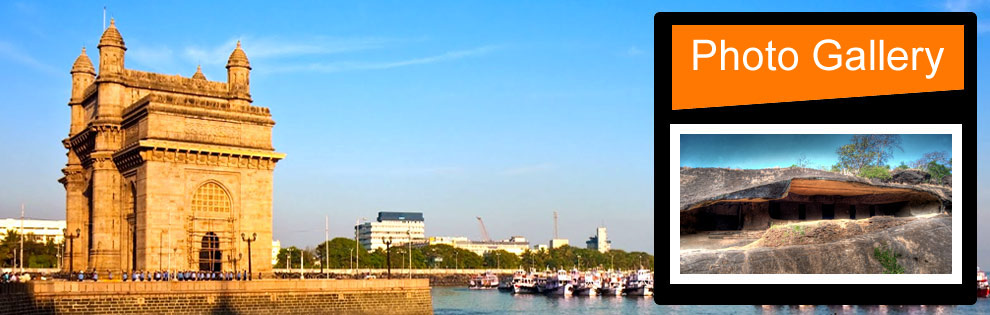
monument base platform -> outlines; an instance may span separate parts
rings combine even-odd
[[[0,284],[0,314],[48,314],[53,313],[76,314],[109,314],[159,313],[182,314],[246,314],[271,313],[294,314],[303,313],[314,314],[335,313],[358,314],[432,314],[432,303],[428,279],[327,280],[323,279],[301,280],[272,280],[249,281],[159,282],[88,282],[40,281],[25,283]]]

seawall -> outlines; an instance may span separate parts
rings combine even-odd
[[[88,282],[40,281],[25,283],[0,284],[0,314],[109,314],[161,313],[180,314],[295,314],[299,313],[322,314],[329,313],[352,314],[432,314],[432,303],[427,279],[324,280],[272,280],[242,281],[164,282]]]

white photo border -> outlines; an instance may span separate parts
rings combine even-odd
[[[951,274],[680,274],[679,214],[680,204],[680,135],[685,134],[884,134],[951,134],[953,170],[952,187],[962,187],[965,166],[962,143],[962,124],[670,124],[670,201],[669,222],[669,266],[670,284],[958,284],[962,284],[962,224],[961,215],[957,213],[952,216],[952,249]],[[952,194],[952,206],[959,212],[966,208],[963,202],[963,189],[953,189]]]

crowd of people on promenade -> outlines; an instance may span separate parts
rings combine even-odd
[[[119,280],[123,282],[160,281],[239,281],[252,280],[251,276],[248,272],[243,270],[238,272],[228,271],[224,272],[218,271],[194,271],[190,270],[182,271],[169,271],[165,270],[151,271],[142,271],[122,272],[119,276],[108,270],[106,274],[109,281]],[[94,270],[83,272],[77,272],[70,274],[69,280],[76,281],[101,281],[99,273]],[[261,273],[259,273],[255,279],[261,279]]]
[[[4,272],[0,277],[0,282],[5,283],[10,283],[27,282],[32,280],[32,277],[30,273],[22,273],[8,272]]]

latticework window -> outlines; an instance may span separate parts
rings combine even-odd
[[[192,210],[199,212],[212,212],[229,213],[231,209],[231,203],[230,198],[224,189],[219,185],[210,181],[209,183],[204,184],[197,189],[192,200]]]

